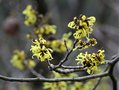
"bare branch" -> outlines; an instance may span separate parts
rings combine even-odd
[[[117,81],[114,76],[113,73],[115,65],[119,60],[119,54],[115,59],[110,62],[111,65],[110,66],[109,75],[112,81],[113,86],[113,90],[117,90]]]
[[[24,61],[24,65],[29,69],[32,74],[39,78],[44,78],[44,76],[43,76],[39,73],[38,73],[32,68],[28,66],[28,61]]]
[[[29,68],[29,69],[33,75],[34,75],[39,78],[46,78],[44,76],[39,73],[36,72],[33,68]]]
[[[63,60],[60,61],[58,65],[55,66],[55,68],[61,67],[62,64],[67,61],[69,56],[72,52],[77,42],[77,40],[75,40],[73,45],[72,49],[69,50],[66,54]]]
[[[102,77],[108,76],[108,72],[103,72],[105,73],[91,75],[81,77],[73,78],[52,78],[54,79],[50,78],[14,78],[1,75],[0,76],[1,81],[2,80],[14,82],[54,82],[67,81],[80,81],[78,82],[86,80],[91,79]]]

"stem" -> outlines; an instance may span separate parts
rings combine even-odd
[[[117,81],[114,76],[113,73],[115,65],[118,61],[119,60],[119,56],[117,56],[115,60],[113,60],[110,66],[109,75],[112,81],[113,89],[113,90],[117,90]]]
[[[112,81],[113,89],[113,90],[117,90],[117,82],[113,74],[113,72],[115,64],[112,64],[110,68],[109,75]]]
[[[61,67],[62,64],[67,61],[70,54],[72,53],[75,46],[77,42],[77,40],[75,40],[73,45],[72,49],[69,50],[63,60],[61,60],[57,66],[55,68]]]
[[[110,76],[110,77],[112,81],[113,86],[113,90],[117,90],[117,82],[115,78]]]

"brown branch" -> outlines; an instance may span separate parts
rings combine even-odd
[[[73,48],[74,49],[77,42],[77,40],[75,40],[73,44],[73,45],[72,49],[68,50],[64,58],[64,59],[61,60],[58,65],[56,65],[50,66],[53,65],[49,62],[48,63],[50,68],[53,70],[57,68],[60,68],[64,62],[65,63],[68,59],[69,55],[73,52]],[[51,64],[51,65],[50,65],[50,64]]]
[[[54,82],[67,81],[82,81],[86,80],[91,79],[102,77],[104,77],[108,76],[108,72],[103,72],[105,73],[91,75],[81,77],[73,78],[52,78],[54,79],[50,78],[14,78],[1,75],[0,76],[1,81],[2,80],[14,82]]]
[[[113,86],[113,90],[117,90],[117,82],[113,74],[114,66],[116,65],[113,65],[115,64],[111,65],[109,73],[109,75],[112,81]]]
[[[67,52],[69,51],[66,41],[67,40],[64,40],[64,44],[66,48]]]
[[[77,42],[77,40],[75,40],[73,46],[71,50],[69,50],[63,60],[62,59],[58,65],[59,68],[64,62],[66,62],[69,56],[72,52],[75,47],[75,46]]]
[[[119,60],[119,56],[117,56],[115,60],[114,58],[113,62],[112,60],[110,64],[112,64],[110,66],[109,75],[112,81],[113,86],[113,90],[117,90],[117,81],[114,76],[113,73],[115,65]]]

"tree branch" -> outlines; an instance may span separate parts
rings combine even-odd
[[[68,66],[62,66],[65,67],[66,69],[63,68],[63,70],[61,65],[61,67],[57,68],[59,67],[55,68],[56,67],[52,64],[51,64],[49,60],[47,60],[48,66],[49,64],[49,68],[51,71],[54,70],[56,72],[65,74],[70,73],[82,71],[84,71],[88,68],[84,68],[80,66],[79,68],[78,66],[74,67],[76,66],[72,67],[74,69],[71,69],[71,66],[67,67]],[[68,70],[68,68],[69,68],[69,69]]]
[[[117,90],[117,81],[114,76],[113,73],[115,65],[118,61],[119,60],[119,56],[117,56],[116,59],[114,59],[111,63],[109,73],[109,75],[112,81],[113,86],[113,90]]]
[[[64,40],[64,44],[67,50],[67,53],[69,51],[66,41],[67,40]]]
[[[64,59],[61,60],[58,65],[53,65],[53,67],[51,67],[52,64],[48,61],[47,61],[51,69],[53,70],[57,68],[61,67],[61,65],[67,61],[70,54],[72,53],[75,46],[77,42],[77,40],[75,40],[73,44],[73,45],[72,49],[68,50],[64,58]]]
[[[29,68],[29,69],[33,75],[34,75],[38,78],[46,78],[44,76],[39,73],[36,72],[33,68]]]
[[[56,68],[61,66],[64,62],[66,62],[69,56],[72,52],[77,42],[77,40],[75,40],[73,46],[71,50],[69,50],[63,60],[60,61]]]
[[[1,81],[2,80],[14,82],[54,82],[67,81],[80,81],[78,82],[86,80],[91,79],[102,77],[108,76],[108,72],[103,72],[105,73],[91,75],[81,77],[73,78],[14,78],[1,75],[0,76]]]

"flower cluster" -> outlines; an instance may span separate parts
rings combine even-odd
[[[68,47],[69,48],[71,48],[73,43],[71,39],[68,38],[71,36],[71,33],[64,33],[61,39],[58,39],[54,40],[56,39],[49,41],[47,41],[47,46],[51,47],[53,50],[59,53],[67,52],[66,51]],[[67,46],[67,48],[66,47],[64,42],[66,42]]]
[[[73,21],[69,22],[68,27],[72,29],[76,30],[76,31],[73,35],[76,40],[77,38],[77,42],[75,48],[72,50],[78,50],[76,49],[82,50],[90,47],[91,46],[95,46],[97,43],[96,39],[92,38],[90,38],[90,34],[92,34],[94,24],[96,20],[94,16],[88,17],[87,17],[84,15],[80,15],[80,17],[78,17],[80,18],[74,17]],[[97,55],[96,53],[89,54],[88,52],[84,53],[79,53],[79,56],[78,54],[76,61],[77,59],[78,63],[82,64],[83,67],[84,65],[84,69],[86,66],[87,70],[87,71],[89,74],[93,71],[97,70],[97,66],[103,63],[104,63],[104,57],[105,59],[104,50],[98,50],[98,51]]]
[[[86,83],[78,82],[76,82],[72,85],[68,86],[70,87],[70,90],[92,90],[94,82],[96,81],[94,80],[89,80],[91,81],[87,81]]]
[[[13,65],[15,67],[21,70],[24,70],[26,67],[24,63],[25,59],[26,59],[26,55],[25,55],[24,51],[15,50],[12,57],[11,62]],[[30,59],[26,61],[28,62],[27,63],[28,67],[34,67],[36,65],[34,61]]]
[[[29,59],[29,61],[28,59],[26,63],[28,67],[35,67],[36,65],[36,63],[31,59]]]
[[[69,89],[69,85],[67,85],[72,83],[70,82],[68,82],[68,83],[64,81],[60,81],[62,82],[49,83],[48,82],[44,83],[44,87],[42,88],[52,90],[72,90],[70,89]],[[58,78],[65,77],[63,78],[67,77],[72,78],[79,76],[78,75],[74,73],[70,74],[65,74],[67,75],[56,73],[57,72],[53,72],[54,76],[54,78]]]
[[[96,39],[95,38],[91,38],[87,41],[78,40],[76,48],[73,49],[75,50],[77,49],[82,50],[88,48],[91,46],[95,46],[97,43]]]
[[[104,57],[105,59],[104,50],[99,50],[97,51],[99,52],[90,54],[86,52],[87,53],[81,53],[78,55],[76,60],[77,60],[79,65],[79,63],[82,64],[82,65],[85,69],[86,66],[87,70],[87,71],[89,74],[94,73],[92,72],[97,70],[97,66],[104,63]]]
[[[53,50],[57,52],[60,52],[61,53],[66,51],[66,48],[63,41],[61,40],[52,40],[51,42],[50,40],[50,45]]]
[[[44,89],[53,90],[67,90],[67,83],[63,81],[62,82],[54,83],[46,83],[48,82],[44,83]]]
[[[13,65],[14,66],[20,69],[21,70],[25,69],[24,68],[24,67],[23,63],[26,57],[24,51],[15,50],[11,60],[11,62]]]
[[[79,18],[75,17],[74,17],[73,21],[71,21],[68,25],[69,28],[76,30],[76,31],[73,35],[75,39],[80,39],[84,37],[85,37],[89,38],[89,34],[91,34],[93,30],[93,26],[96,20],[94,16],[88,17],[84,16],[86,15],[81,15]]]
[[[31,50],[33,54],[33,59],[35,55],[36,58],[37,56],[37,59],[41,60],[39,61],[52,60],[53,58],[51,54],[53,52],[52,49],[46,47],[46,41],[47,40],[43,39],[42,35],[39,39],[40,40],[37,40],[33,41],[33,45],[32,45],[30,50]]]
[[[36,25],[35,24],[37,21],[37,14],[35,10],[33,9],[32,5],[28,5],[24,11],[23,12],[24,16],[25,14],[25,19],[24,24],[28,26],[32,25]]]
[[[32,31],[35,33],[31,33],[31,32],[25,36],[30,40],[34,40],[36,41],[34,41],[33,42],[34,45],[32,45],[31,50],[33,53],[33,58],[34,56],[37,57],[39,60],[40,58],[42,62],[43,61],[46,59],[50,59],[51,58],[52,60],[52,57],[50,53],[53,51],[50,49],[49,48],[51,48],[56,52],[61,53],[66,52],[67,49],[68,48],[71,48],[73,43],[71,42],[73,41],[68,38],[72,35],[70,34],[72,33],[66,34],[65,33],[61,39],[57,39],[52,36],[52,35],[56,33],[56,27],[57,26],[48,24],[48,21],[46,16],[40,15],[37,17],[37,13],[36,12],[32,7],[31,5],[28,5],[24,11],[23,12],[24,15],[26,15],[26,19],[25,22],[27,26],[33,25],[34,30]],[[38,41],[40,40],[35,40],[36,37],[38,38],[36,39],[39,39],[41,36],[45,38],[47,41],[43,47],[39,46],[41,47],[39,47],[38,43],[36,45],[36,42],[37,42],[41,43]],[[37,49],[42,49],[45,53],[45,49],[47,52],[45,55],[41,53],[39,54],[37,54],[41,51]],[[66,47],[65,42],[64,44],[64,40],[67,44],[67,48]],[[47,49],[46,50],[46,45],[48,47],[50,47]],[[36,19],[33,19],[34,18]]]
[[[56,32],[56,26],[54,25],[45,24],[40,27],[36,27],[34,30],[35,33],[39,35],[39,34],[46,35],[55,34]]]

